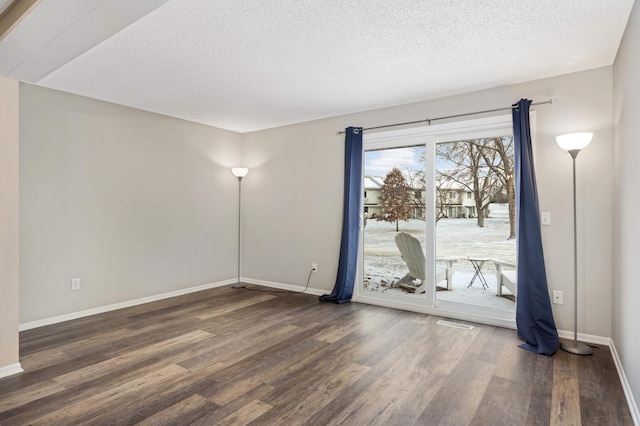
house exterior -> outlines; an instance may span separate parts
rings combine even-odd
[[[381,214],[382,210],[380,203],[380,195],[382,187],[384,184],[384,179],[380,177],[370,176],[364,176],[363,189],[364,192],[363,197],[364,213],[366,218],[374,218]]]
[[[438,217],[455,218],[471,218],[477,216],[474,193],[465,186],[457,182],[451,181],[439,182],[436,188],[436,205]]]
[[[380,196],[384,182],[384,178],[377,176],[365,176],[363,183],[363,199],[364,213],[366,218],[375,218],[382,213],[382,207],[380,201]],[[421,199],[423,204],[425,200],[424,195],[424,187],[420,182],[412,188],[414,199]],[[420,206],[414,206],[413,212],[411,218],[416,219],[424,219],[424,209]]]
[[[453,181],[448,181],[440,184],[436,187],[436,207],[439,216],[449,218],[469,218],[476,217],[476,207],[473,192],[463,185]],[[384,178],[377,176],[365,176],[363,183],[363,204],[365,217],[370,218],[375,218],[382,213],[382,207],[380,201],[380,196],[384,182]],[[425,193],[423,183],[419,181],[412,188],[414,199],[418,199],[425,203]],[[424,219],[424,209],[420,206],[415,206],[413,210],[412,219]]]

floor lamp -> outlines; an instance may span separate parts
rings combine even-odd
[[[246,176],[248,172],[248,168],[240,167],[235,167],[230,170],[234,176],[238,178],[239,189],[238,194],[238,242],[237,271],[237,282],[231,286],[238,289],[244,288],[247,286],[240,282],[241,272],[241,204],[241,184],[242,178]]]
[[[578,289],[577,266],[577,240],[576,201],[576,158],[581,149],[585,148],[591,141],[593,134],[589,132],[563,134],[555,138],[559,146],[570,154],[573,160],[573,211],[574,233],[574,338],[572,342],[568,343],[562,343],[559,347],[563,350],[574,354],[583,355],[591,355],[594,351],[587,345],[577,341],[577,306],[578,302],[577,293]]]

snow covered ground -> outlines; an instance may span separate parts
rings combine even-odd
[[[516,258],[516,239],[509,239],[509,222],[507,217],[495,215],[499,217],[485,219],[485,228],[478,228],[476,219],[441,219],[436,226],[436,258],[455,257],[459,259],[454,265],[453,291],[437,291],[436,299],[511,310],[515,309],[515,304],[512,300],[496,296],[496,284],[495,269],[493,263],[487,261],[482,270],[489,286],[485,292],[477,279],[471,287],[467,288],[474,272],[472,264],[466,259],[469,257],[494,258],[515,264]],[[391,284],[406,274],[407,268],[396,246],[394,239],[396,235],[395,224],[368,219],[364,233],[364,289],[370,291],[410,294],[400,288],[391,288]],[[423,220],[412,219],[408,221],[399,221],[399,231],[411,234],[420,241],[425,249],[425,224]]]

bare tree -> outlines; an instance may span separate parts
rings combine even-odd
[[[382,207],[382,213],[378,215],[377,220],[382,220],[396,223],[396,231],[399,231],[399,220],[406,220],[411,217],[412,207],[410,200],[410,190],[404,177],[400,169],[394,167],[386,176],[380,194],[380,203]]]
[[[486,164],[491,168],[505,190],[507,195],[509,215],[510,231],[509,239],[516,238],[516,213],[515,190],[514,155],[513,137],[509,136],[505,136],[479,140],[475,142],[478,143]]]
[[[436,224],[440,219],[449,217],[448,207],[456,201],[452,189],[450,182],[446,180],[442,174],[437,172],[436,183]]]
[[[493,169],[488,166],[485,157],[491,157],[491,155],[485,152],[483,146],[475,140],[467,140],[455,142],[438,144],[436,150],[439,157],[452,164],[450,169],[437,169],[436,174],[436,180],[444,180],[458,183],[473,193],[477,217],[477,223],[479,227],[484,227],[484,220],[487,215],[488,206],[494,196],[501,188],[499,179]]]
[[[409,189],[409,203],[414,212],[417,210],[424,214],[426,206],[425,193],[425,173],[424,168],[420,170],[415,170],[407,167],[404,172],[407,185]]]

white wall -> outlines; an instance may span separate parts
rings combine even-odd
[[[640,253],[640,192],[637,185],[640,180],[640,168],[638,162],[640,158],[640,144],[638,140],[640,133],[640,82],[638,78],[640,72],[640,7],[637,3],[634,7],[613,67],[614,87],[614,115],[615,133],[614,156],[615,188],[613,210],[614,235],[613,258],[613,296],[612,315],[613,341],[623,365],[631,389],[635,398],[636,405],[640,407],[640,342],[638,328],[640,321],[640,279],[638,254]]]
[[[6,374],[18,372],[15,367],[18,363],[18,296],[19,280],[18,276],[19,252],[18,226],[19,220],[18,197],[18,148],[19,140],[18,135],[19,85],[17,81],[0,76],[0,377]],[[8,370],[13,365],[12,372]]]
[[[558,98],[555,104],[536,107],[537,137],[535,148],[541,209],[552,213],[552,226],[542,228],[550,288],[564,291],[565,305],[554,305],[554,313],[558,328],[573,330],[572,206],[571,195],[571,157],[555,144],[555,135],[577,131],[595,132],[593,143],[578,156],[579,275],[581,290],[579,297],[579,332],[602,336],[611,336],[612,221],[612,69],[608,67],[584,72],[424,102],[349,115],[252,133],[243,134],[243,163],[252,170],[243,183],[246,196],[244,202],[243,277],[304,286],[312,261],[319,264],[319,272],[312,276],[311,287],[331,291],[336,277],[341,226],[344,136],[335,133],[350,125],[366,127],[508,106],[525,97],[537,101]]]
[[[236,274],[237,206],[237,182],[228,169],[240,162],[241,138],[239,134],[168,117],[29,85],[21,84],[20,93],[20,323],[29,322],[233,278]],[[71,291],[70,283],[73,277],[81,278],[81,291]]]

